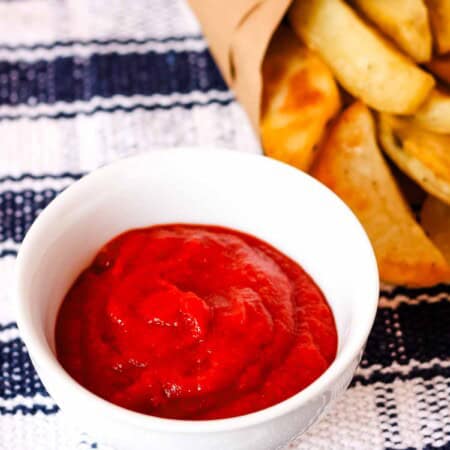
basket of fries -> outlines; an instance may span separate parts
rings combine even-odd
[[[201,24],[213,55],[226,81],[244,107],[267,155],[283,161],[311,174],[330,188],[353,210],[369,235],[375,251],[382,280],[389,283],[417,286],[426,286],[450,281],[450,0],[219,0],[213,3],[202,0],[189,0]]]

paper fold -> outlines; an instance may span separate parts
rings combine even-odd
[[[271,38],[286,12],[292,0],[217,0],[213,2],[205,0],[188,0],[201,25],[213,56],[218,65],[225,80],[245,109],[255,130],[259,136],[259,125],[262,91],[262,85],[261,68],[264,56]]]

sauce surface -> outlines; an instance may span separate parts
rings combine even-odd
[[[275,404],[301,391],[323,373],[336,356],[337,334],[332,313],[320,289],[298,264],[271,246],[252,236],[221,227],[174,224],[131,230],[113,239],[101,249],[90,266],[80,274],[63,301],[56,323],[56,345],[58,358],[65,369],[81,384],[99,396],[125,408],[155,416],[191,420],[226,418],[253,412]]]

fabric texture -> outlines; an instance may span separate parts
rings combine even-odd
[[[86,173],[113,160],[167,146],[210,144],[258,153],[260,148],[244,113],[224,83],[212,59],[197,23],[184,0],[1,0],[0,7],[0,280],[0,450],[27,450],[106,449],[104,445],[66,420],[41,383],[32,365],[15,323],[11,288],[16,254],[25,233],[40,211],[62,190]],[[411,289],[383,286],[377,318],[360,367],[349,390],[333,406],[325,417],[300,439],[288,445],[290,449],[398,449],[450,449],[450,285],[443,285],[427,289]]]

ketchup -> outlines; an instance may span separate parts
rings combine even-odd
[[[63,301],[56,323],[56,346],[58,359],[72,377],[95,394],[118,405],[138,412],[161,417],[193,420],[226,418],[250,413],[273,405],[299,392],[320,376],[336,356],[337,335],[333,316],[323,294],[308,274],[295,262],[268,244],[250,235],[222,227],[174,224],[133,230],[123,233],[109,242],[99,251],[91,265],[80,274]]]

